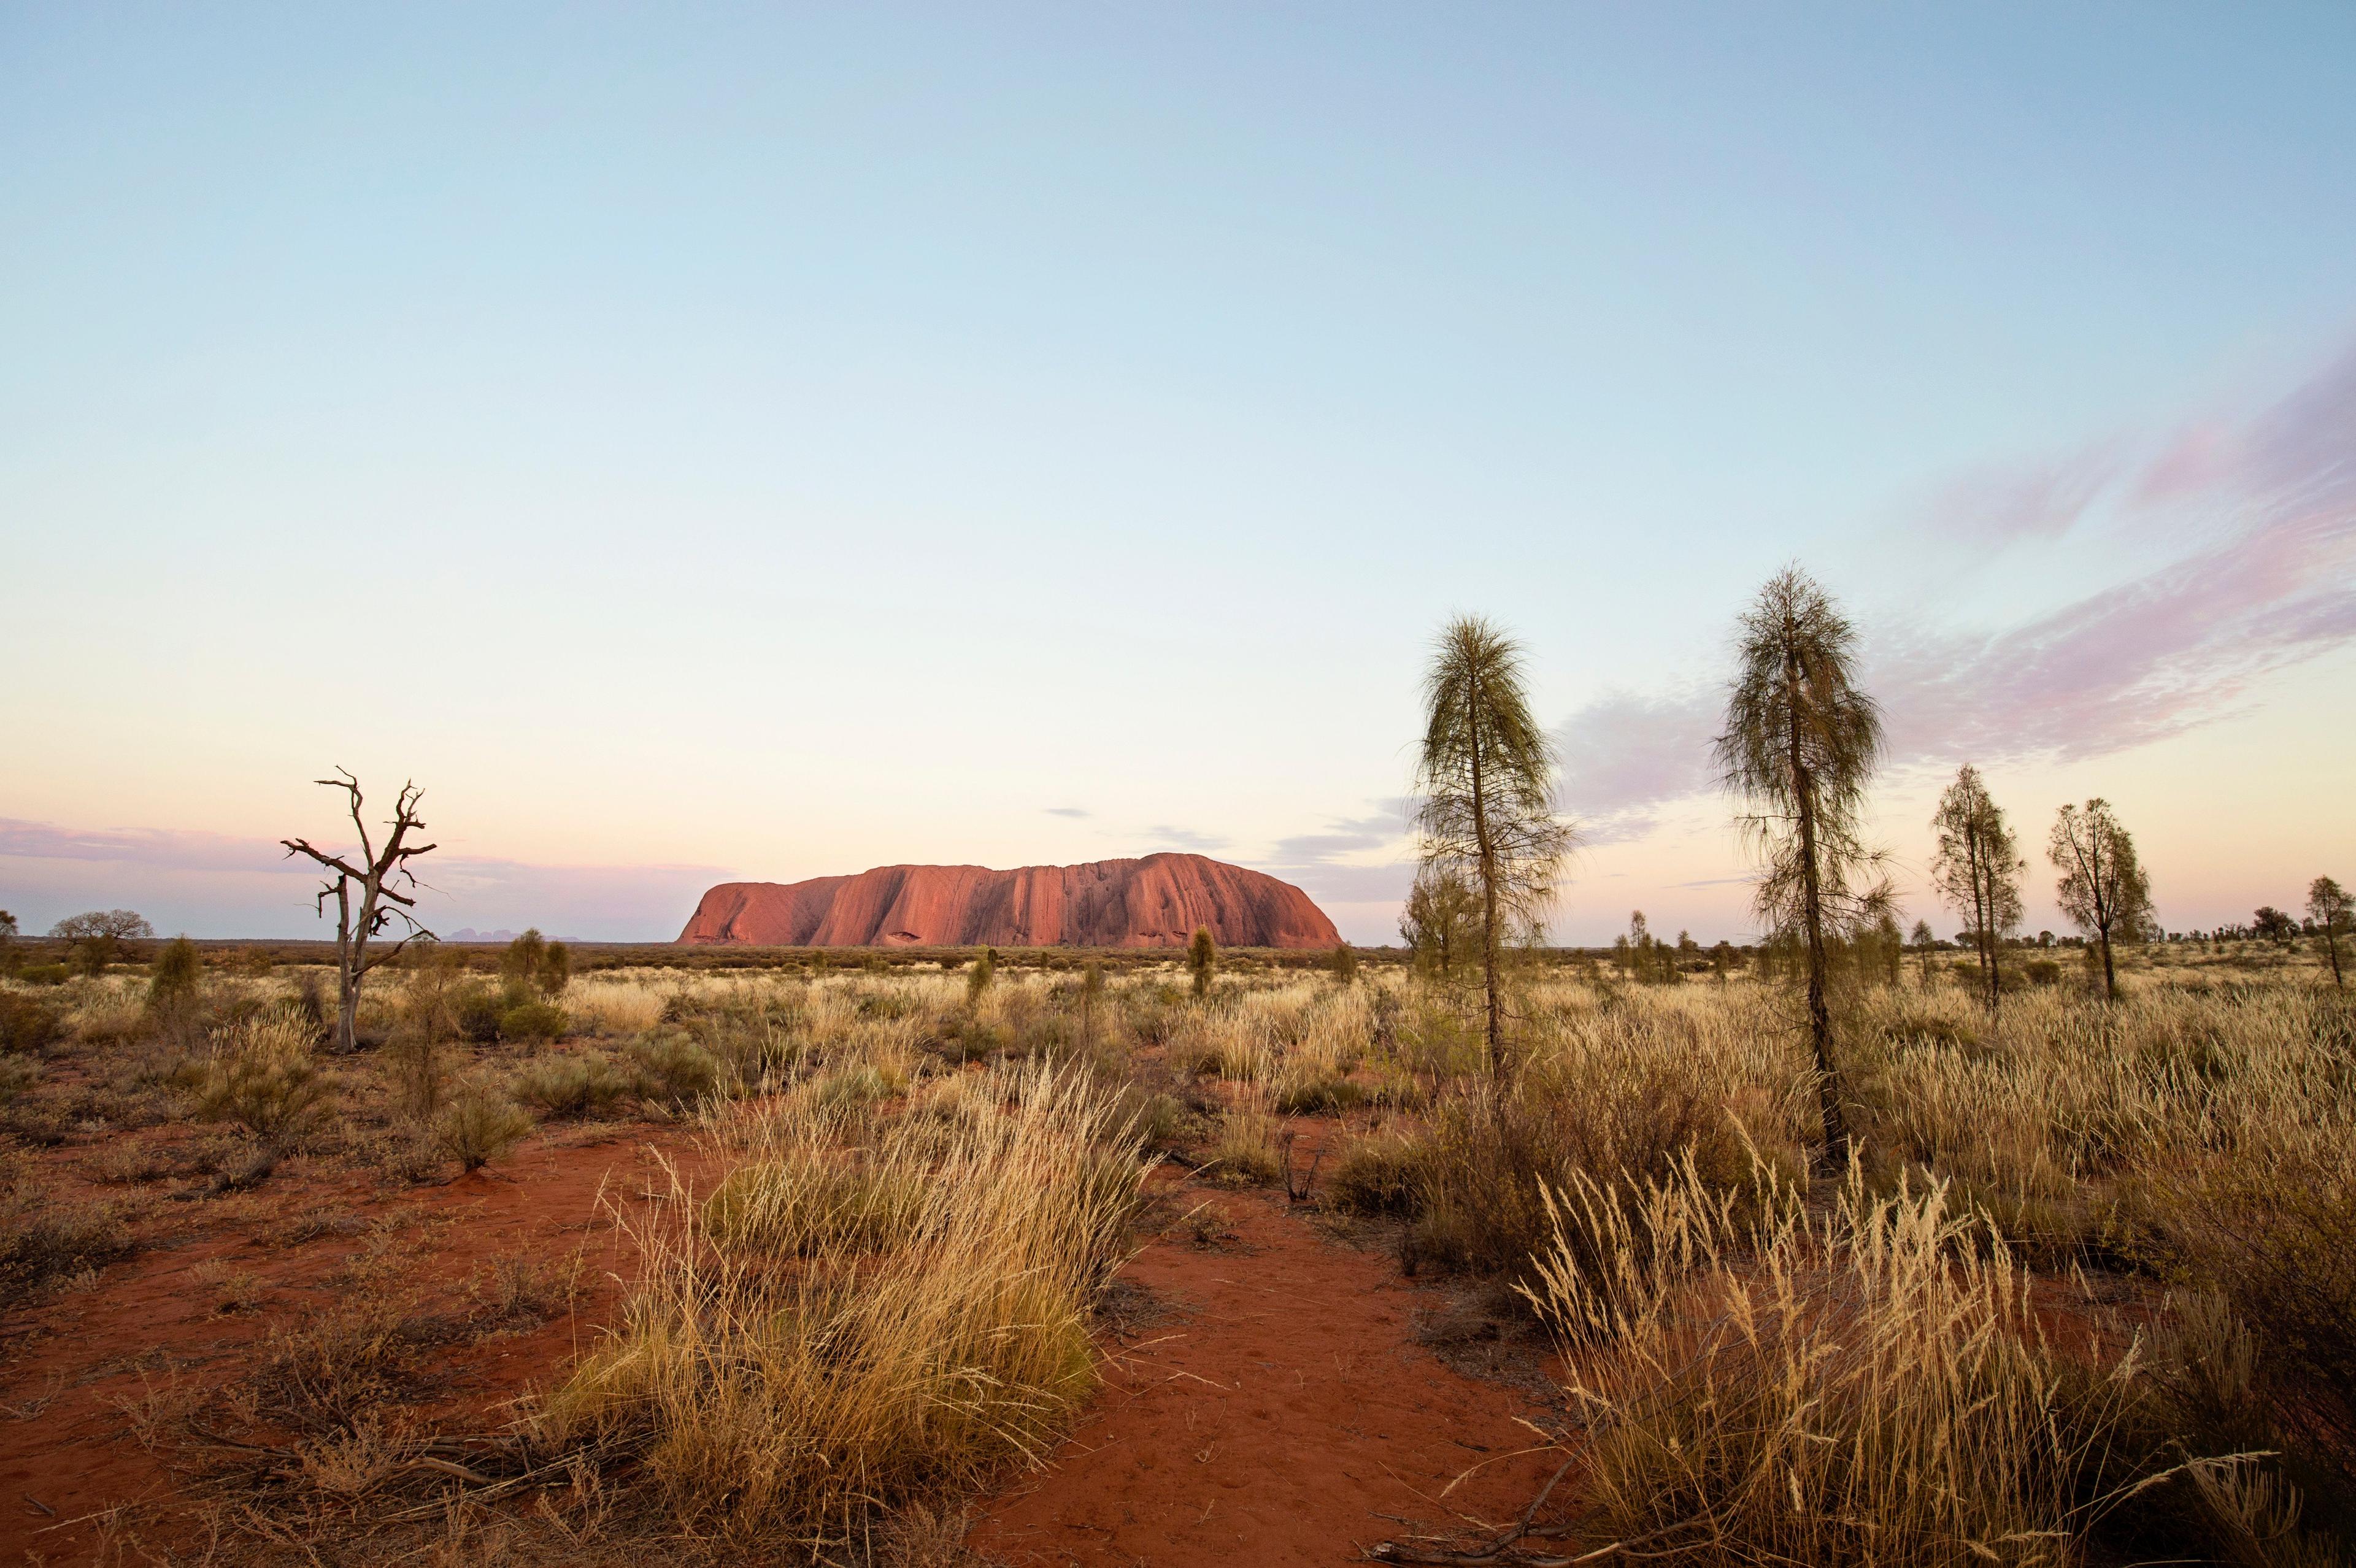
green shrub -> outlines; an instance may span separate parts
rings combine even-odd
[[[193,1003],[201,979],[201,960],[194,944],[184,936],[173,938],[163,946],[150,968],[149,1007],[157,1012]]]
[[[20,973],[19,978],[27,984],[45,987],[52,987],[63,985],[71,976],[71,969],[64,964],[53,963],[26,966]]]
[[[500,1012],[498,1026],[498,1038],[505,1040],[553,1040],[565,1032],[567,1019],[563,1010],[547,1003],[527,1002]]]
[[[0,1052],[37,1052],[62,1038],[65,1029],[61,1011],[35,997],[12,992],[0,994]]]
[[[639,1091],[646,1098],[675,1108],[686,1106],[719,1093],[727,1075],[724,1062],[701,1046],[685,1030],[671,1029],[654,1031],[629,1043],[626,1051],[639,1078]]]
[[[1008,1049],[1012,1037],[1003,1027],[969,1016],[951,1018],[944,1021],[933,1048],[948,1061],[963,1062],[982,1061],[995,1052]]]
[[[1363,1104],[1367,1096],[1365,1088],[1348,1078],[1333,1073],[1287,1074],[1275,1092],[1273,1108],[1281,1115],[1332,1114]]]
[[[530,928],[509,943],[499,960],[499,973],[509,985],[530,988],[537,980],[546,956],[548,945],[537,928]]]
[[[479,982],[460,988],[449,1003],[451,1018],[460,1037],[473,1043],[491,1043],[498,1039],[502,1016],[511,1005],[499,991]]]
[[[468,1083],[453,1097],[434,1125],[434,1144],[439,1152],[458,1161],[466,1173],[475,1171],[501,1156],[534,1129],[533,1119],[501,1094],[481,1083]]]
[[[633,1091],[630,1079],[604,1053],[556,1054],[536,1058],[520,1067],[509,1083],[511,1097],[553,1119],[575,1118],[605,1112]]]

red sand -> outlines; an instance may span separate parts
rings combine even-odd
[[[1410,1316],[1432,1296],[1400,1278],[1395,1264],[1322,1240],[1276,1198],[1219,1195],[1240,1246],[1213,1252],[1173,1238],[1151,1245],[1123,1274],[1175,1312],[1124,1348],[1109,1344],[1104,1389],[1073,1436],[1052,1455],[1052,1468],[984,1508],[968,1544],[1012,1566],[1344,1563],[1380,1539],[1454,1529],[1469,1515],[1492,1522],[1517,1516],[1560,1457],[1522,1453],[1538,1440],[1514,1418],[1546,1415],[1508,1387],[1460,1376],[1413,1342]],[[1187,1208],[1208,1195],[1189,1188],[1179,1194]],[[1478,1465],[1477,1472],[1442,1497],[1455,1478]]]
[[[614,1226],[596,1211],[600,1186],[643,1188],[651,1174],[648,1129],[629,1127],[600,1141],[568,1146],[534,1139],[494,1176],[475,1175],[438,1187],[392,1191],[363,1177],[316,1179],[283,1171],[252,1196],[250,1219],[209,1220],[192,1236],[162,1236],[131,1258],[104,1269],[94,1290],[67,1293],[8,1317],[0,1348],[0,1563],[18,1563],[30,1552],[53,1563],[91,1561],[100,1542],[90,1516],[116,1505],[154,1500],[168,1494],[177,1478],[135,1439],[122,1404],[176,1377],[202,1387],[220,1384],[249,1366],[274,1329],[294,1327],[358,1288],[337,1276],[370,1239],[361,1227],[392,1221],[421,1255],[375,1288],[415,1296],[422,1310],[464,1312],[466,1292],[494,1258],[558,1263],[586,1243],[574,1309],[527,1331],[427,1350],[442,1389],[432,1408],[447,1412],[454,1431],[495,1426],[527,1382],[546,1381],[607,1317],[631,1260],[616,1253]],[[221,1314],[217,1292],[191,1275],[213,1261],[257,1277],[267,1293],[258,1311]],[[266,1245],[258,1233],[294,1217],[317,1213],[348,1215],[353,1228],[292,1245]]]
[[[1323,1240],[1278,1197],[1179,1186],[1178,1213],[1206,1199],[1225,1211],[1233,1237],[1214,1251],[1192,1243],[1183,1224],[1144,1249],[1122,1275],[1148,1293],[1160,1318],[1124,1343],[1107,1334],[1104,1389],[1049,1465],[979,1508],[971,1545],[1011,1565],[1344,1563],[1373,1541],[1512,1516],[1552,1467],[1515,1415],[1544,1416],[1509,1387],[1458,1375],[1414,1342],[1412,1314],[1439,1298],[1399,1278],[1394,1263]],[[178,1478],[136,1441],[120,1402],[140,1398],[149,1378],[219,1386],[250,1366],[273,1330],[295,1327],[360,1288],[414,1294],[420,1310],[464,1316],[469,1285],[494,1257],[561,1259],[586,1243],[579,1301],[543,1325],[423,1351],[436,1376],[428,1419],[452,1432],[494,1429],[526,1387],[547,1384],[611,1313],[632,1264],[594,1202],[602,1184],[641,1189],[652,1175],[648,1144],[685,1145],[685,1134],[630,1128],[600,1142],[528,1145],[499,1175],[407,1192],[357,1177],[284,1171],[252,1198],[208,1203],[194,1232],[158,1231],[146,1251],[104,1270],[95,1289],[70,1292],[10,1317],[0,1349],[0,1401],[27,1415],[0,1410],[0,1562],[91,1563],[102,1544],[91,1515],[116,1504],[165,1499]],[[259,1311],[225,1315],[192,1270],[214,1261],[259,1277],[266,1295]],[[412,1256],[366,1286],[347,1281],[344,1267],[388,1219]],[[338,1213],[358,1224],[306,1242],[269,1245],[262,1235],[292,1215]]]

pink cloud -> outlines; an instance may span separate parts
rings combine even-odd
[[[2135,747],[2206,723],[2244,706],[2260,677],[2356,638],[2356,349],[2351,349],[2277,403],[2238,424],[2198,423],[2149,445],[2150,456],[2130,464],[2110,443],[2080,457],[2030,467],[2012,485],[1983,477],[1949,492],[1936,506],[1936,537],[1985,542],[2105,533],[2125,555],[2170,525],[2190,522],[2199,541],[2174,560],[2088,592],[2021,624],[1988,631],[1867,632],[1868,680],[1888,713],[1892,761],[1901,765],[2042,755],[2078,759]],[[1720,698],[1708,689],[1660,698],[1613,696],[1580,711],[1558,731],[1569,762],[1563,799],[1569,809],[1641,825],[1648,806],[1709,788],[1708,751]]]
[[[18,819],[0,819],[0,874],[27,929],[43,929],[57,916],[87,907],[123,902],[144,909],[161,929],[201,934],[309,936],[331,933],[311,913],[312,870],[307,862],[290,862],[275,840],[184,830],[77,828]],[[676,935],[705,887],[733,875],[727,868],[697,865],[549,866],[443,850],[418,861],[421,916],[434,928],[538,926],[552,933],[606,940],[666,940]]]

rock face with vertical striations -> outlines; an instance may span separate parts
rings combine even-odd
[[[1160,853],[1139,859],[1001,870],[969,866],[896,866],[792,883],[732,882],[708,890],[678,941],[682,944],[811,946],[1001,946],[1181,947],[1203,926],[1221,946],[1311,949],[1334,946],[1341,941],[1333,924],[1301,891],[1269,876],[1194,854]]]

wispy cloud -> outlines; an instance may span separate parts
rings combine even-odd
[[[1044,808],[1045,815],[1076,819],[1090,817],[1093,814],[1088,809],[1074,806],[1053,806]]]
[[[306,861],[290,861],[274,840],[185,830],[79,828],[21,819],[0,819],[0,858],[11,877],[78,906],[127,898],[198,902],[225,918],[265,922],[270,929],[222,930],[220,934],[305,933],[309,904],[316,870]],[[418,861],[421,913],[430,925],[539,926],[565,934],[644,939],[674,935],[705,888],[732,875],[727,868],[686,864],[603,866],[545,865],[443,850]]]
[[[2264,676],[2356,639],[2356,349],[2351,349],[2275,405],[2240,421],[2204,421],[2141,443],[2115,438],[2006,476],[1980,475],[1944,494],[1910,534],[1933,547],[2071,544],[2073,560],[2133,559],[2159,537],[2190,540],[2170,559],[2098,585],[2023,623],[1990,630],[1868,627],[1867,677],[1888,712],[1892,762],[1906,766],[2047,756],[2073,759],[2115,752],[2181,732],[2238,710]],[[1705,792],[1719,694],[1704,688],[1658,695],[1611,694],[1572,715],[1556,731],[1566,756],[1562,805],[1589,821],[1590,843],[1644,831],[1660,804]]]
[[[73,828],[24,819],[0,819],[0,858],[136,863],[187,870],[306,873],[309,862],[289,867],[283,846],[272,840],[185,830]]]
[[[1293,883],[1317,899],[1338,903],[1380,902],[1405,899],[1415,871],[1406,845],[1408,837],[1408,801],[1396,799],[1370,802],[1376,809],[1367,816],[1334,819],[1322,831],[1280,838],[1256,868]]]
[[[1208,854],[1227,847],[1231,840],[1224,837],[1201,833],[1192,829],[1168,825],[1157,825],[1146,829],[1146,837],[1156,848],[1173,848],[1193,853]]]

